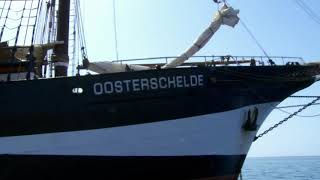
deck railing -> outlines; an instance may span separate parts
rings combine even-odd
[[[236,56],[226,55],[224,56],[193,56],[183,64],[180,66],[190,66],[203,64],[207,65],[222,66],[246,66],[253,65],[257,66],[284,65],[291,65],[306,64],[302,58],[298,57],[273,56],[269,57],[263,56]],[[144,65],[149,66],[162,65],[166,64],[176,58],[178,56],[169,56],[165,57],[156,57],[148,58],[130,59],[126,59],[114,61],[111,61],[115,63],[133,64]]]

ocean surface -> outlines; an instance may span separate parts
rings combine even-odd
[[[242,170],[242,179],[245,180],[320,180],[320,157],[277,157],[255,158],[250,158],[250,157],[246,159],[244,166]]]

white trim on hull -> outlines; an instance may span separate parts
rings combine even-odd
[[[269,103],[249,106],[229,111],[168,121],[112,128],[91,130],[45,134],[23,136],[7,137],[0,138],[0,154],[27,155],[71,155],[94,156],[178,156],[201,155],[246,155],[256,134],[256,131],[246,131],[241,128],[246,120],[248,110],[256,107],[260,110],[257,122],[259,127],[272,110],[279,102]]]

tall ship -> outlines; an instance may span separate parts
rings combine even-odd
[[[77,0],[38,0],[16,1],[9,0],[0,2],[0,31],[0,103],[0,179],[64,179],[68,178],[105,179],[123,179],[128,178],[151,179],[203,179],[236,180],[252,143],[256,138],[257,132],[270,112],[282,101],[296,92],[308,87],[320,79],[320,63],[304,63],[298,58],[276,57],[194,56],[210,39],[222,25],[234,27],[239,22],[238,11],[226,4],[221,4],[218,12],[211,23],[189,49],[177,57],[166,57],[107,62],[89,62],[83,42],[83,34],[79,33],[76,37],[81,37],[82,43],[72,46],[81,50],[82,64],[72,63],[70,37],[83,28],[79,9],[70,10],[79,5]],[[75,65],[75,75],[68,76],[68,67]],[[81,74],[84,68],[96,73]],[[192,61],[194,57],[202,61]]]

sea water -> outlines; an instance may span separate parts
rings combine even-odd
[[[245,180],[320,180],[320,157],[277,157],[255,158],[250,158],[249,156],[246,160],[242,170],[242,179]]]

